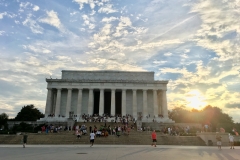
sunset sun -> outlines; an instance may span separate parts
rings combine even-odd
[[[206,106],[207,103],[205,101],[205,97],[197,90],[193,90],[189,92],[188,91],[186,99],[187,103],[187,107],[197,109],[199,109],[197,110],[201,109]]]

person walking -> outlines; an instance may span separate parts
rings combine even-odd
[[[231,148],[229,149],[234,149],[234,139],[233,135],[229,134],[229,141]]]
[[[28,135],[25,133],[23,135],[23,148],[25,148],[26,147]]]
[[[95,136],[95,134],[92,130],[92,133],[90,133],[90,140],[91,146],[89,147],[92,147],[94,142]]]
[[[156,147],[157,137],[157,135],[154,129],[151,135],[152,141],[152,145],[150,145]]]

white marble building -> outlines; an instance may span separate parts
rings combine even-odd
[[[112,115],[120,115],[124,116],[127,114],[131,115],[135,118],[138,118],[139,112],[142,116],[142,122],[152,122],[153,119],[159,122],[173,122],[168,117],[167,97],[166,94],[168,81],[158,81],[154,80],[154,72],[138,72],[116,71],[85,71],[63,70],[61,79],[46,79],[48,91],[45,112],[45,117],[41,120],[50,121],[65,121],[69,118],[73,117],[80,121],[81,121],[81,115],[86,114],[92,115],[97,114],[101,115],[105,114]],[[53,117],[49,117],[49,115],[54,115]]]

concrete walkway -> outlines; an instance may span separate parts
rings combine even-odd
[[[183,160],[240,160],[240,147],[238,146],[234,149],[230,149],[230,147],[222,147],[222,150],[218,150],[217,147],[199,146],[169,146],[163,145],[155,147],[148,145],[95,145],[91,148],[90,145],[27,145],[25,149],[20,145],[0,145],[0,160],[48,160],[52,159],[61,160],[119,160]]]

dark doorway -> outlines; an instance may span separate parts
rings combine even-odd
[[[122,101],[122,92],[116,92],[115,96],[116,100],[115,98],[116,113],[117,115],[121,115]]]
[[[105,92],[104,95],[104,113],[110,115],[111,107],[111,92]]]
[[[93,114],[99,114],[99,105],[100,95],[100,91],[94,91],[94,105]]]

